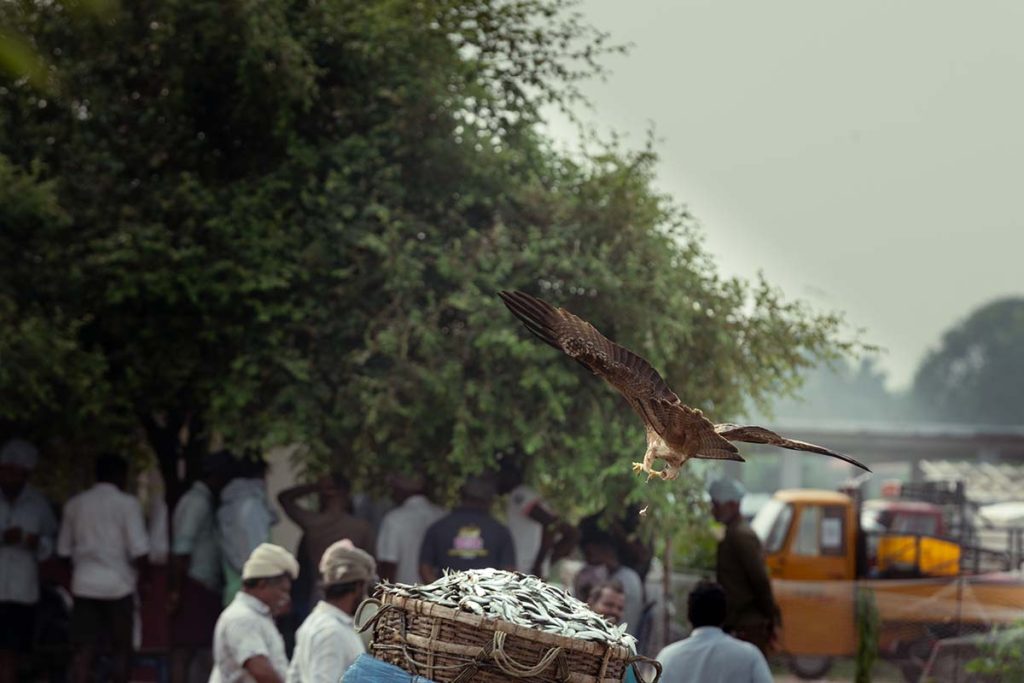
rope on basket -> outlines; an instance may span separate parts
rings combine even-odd
[[[567,672],[562,657],[563,650],[561,646],[554,647],[548,650],[535,666],[530,667],[522,664],[511,657],[504,649],[507,633],[500,631],[495,631],[493,638],[493,652],[492,657],[495,663],[504,673],[517,678],[529,678],[537,676],[549,668],[555,660],[559,659],[560,679],[565,680]]]
[[[380,650],[398,651],[415,673],[427,668],[429,674],[443,670],[462,669],[452,683],[468,683],[485,664],[492,662],[504,673],[512,678],[527,679],[539,676],[554,663],[556,667],[555,677],[560,681],[568,681],[571,675],[562,645],[550,648],[534,666],[523,665],[504,650],[508,634],[502,631],[494,631],[492,642],[482,647],[476,656],[456,665],[436,665],[432,651],[427,653],[427,663],[417,661],[410,650],[405,611],[393,604],[384,604],[372,598],[360,605],[355,616],[357,621],[367,603],[380,609],[360,628],[360,632],[370,629],[387,613],[395,612],[398,618],[398,633],[400,644],[391,645],[375,642],[374,648]],[[629,664],[639,661],[652,662],[659,671],[654,683],[660,679],[661,669],[660,663],[641,657],[629,659]],[[602,668],[602,675],[611,649],[606,652]],[[455,655],[445,655],[454,659],[460,659]],[[436,629],[431,639],[436,636]]]
[[[396,645],[389,645],[374,642],[374,650],[399,652],[415,674],[419,675],[424,668],[429,668],[428,675],[444,670],[463,669],[456,681],[464,683],[470,678],[460,680],[467,667],[471,668],[470,677],[480,668],[478,662],[490,659],[492,644],[483,647],[475,659],[465,659],[463,663],[448,665],[441,665],[433,664],[428,667],[422,662],[416,660],[410,650],[406,619],[406,611],[393,604],[385,604],[362,629],[366,629],[373,625],[382,617],[389,612],[395,612],[398,618],[399,624],[398,633],[400,644]],[[453,659],[459,659],[458,655],[446,655]]]

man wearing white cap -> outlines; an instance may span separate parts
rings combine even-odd
[[[19,652],[26,654],[30,651],[34,608],[39,599],[38,562],[47,558],[53,550],[53,539],[57,530],[57,522],[44,496],[27,482],[37,463],[37,451],[33,445],[19,438],[7,442],[0,451],[0,683],[13,683],[17,678]]]
[[[716,565],[716,580],[726,592],[727,608],[723,630],[755,645],[767,656],[770,652],[780,614],[773,598],[771,585],[764,563],[761,543],[757,535],[744,520],[740,512],[740,505],[745,491],[740,483],[729,478],[721,478],[712,483],[709,490],[714,518],[725,526],[725,536],[717,546]]]
[[[297,631],[294,655],[288,672],[287,683],[338,683],[346,671],[366,649],[354,628],[353,614],[366,595],[368,587],[375,578],[376,566],[371,556],[346,539],[332,544],[323,554],[319,567],[324,596]]]
[[[214,635],[214,666],[209,683],[283,683],[287,674],[288,662],[283,639],[274,622],[274,618],[286,614],[291,608],[290,590],[292,581],[298,576],[299,568],[296,560],[289,552],[279,546],[263,543],[253,550],[242,568],[242,587],[218,619]]]

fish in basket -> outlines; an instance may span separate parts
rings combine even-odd
[[[491,683],[526,680],[542,683],[621,683],[628,668],[639,662],[648,662],[658,671],[652,683],[660,679],[660,664],[635,654],[635,640],[625,632],[625,625],[614,626],[572,596],[532,575],[488,569],[444,573],[443,577],[428,585],[381,584],[364,606],[377,607],[377,612],[362,628],[372,630],[370,653],[376,658],[438,683]]]

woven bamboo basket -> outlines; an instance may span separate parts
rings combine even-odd
[[[660,664],[633,654],[625,647],[559,636],[507,622],[468,613],[429,602],[382,593],[379,599],[368,600],[363,606],[376,605],[380,609],[361,629],[372,629],[371,654],[381,660],[438,683],[495,683],[526,680],[542,683],[620,683],[628,667],[639,661],[650,662],[658,670],[654,683],[660,678]]]

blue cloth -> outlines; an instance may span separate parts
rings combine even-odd
[[[345,673],[342,679],[342,683],[434,683],[428,679],[408,673],[400,668],[374,658],[367,654],[362,654],[356,661]]]
[[[639,683],[639,682],[635,673],[632,666],[628,666],[626,670],[626,674],[623,679],[623,683]]]

